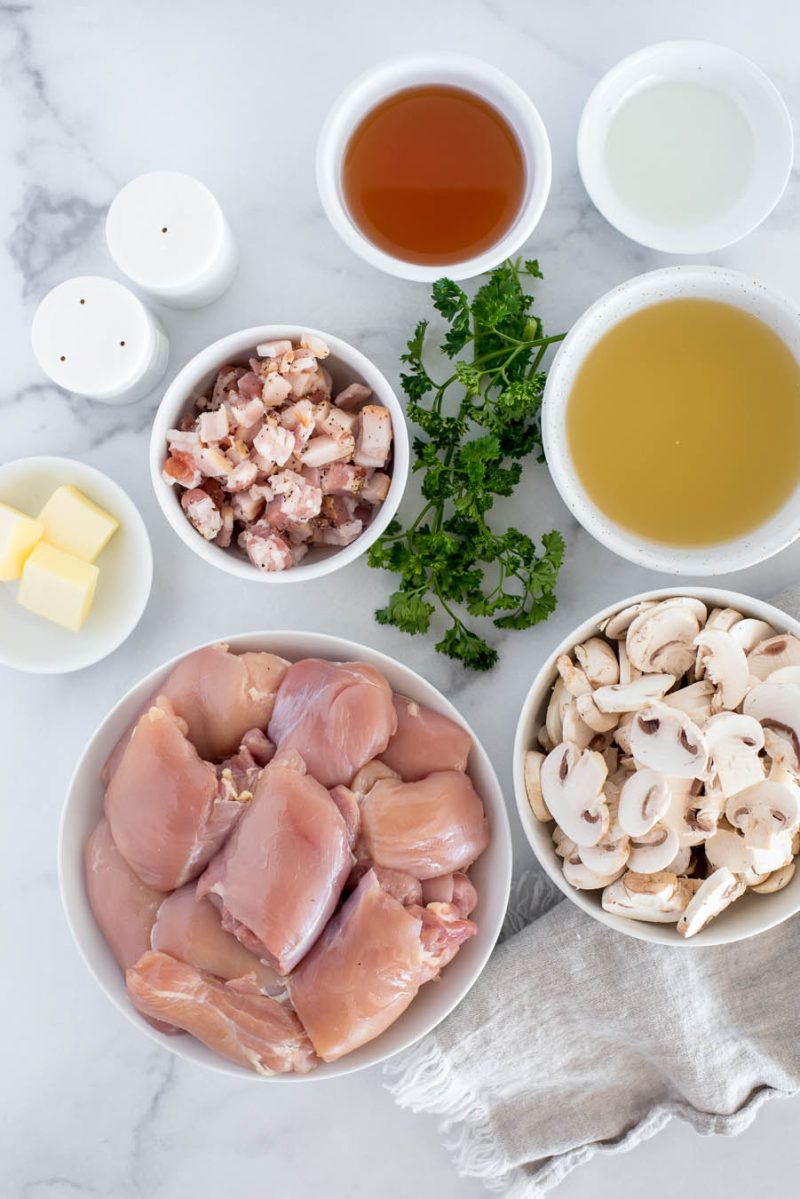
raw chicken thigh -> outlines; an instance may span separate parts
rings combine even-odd
[[[487,847],[489,834],[482,803],[467,775],[459,771],[434,772],[418,782],[405,783],[395,778],[379,778],[362,800],[359,855],[380,866],[407,872],[422,880],[467,869]]]
[[[251,1068],[264,1075],[290,1072],[307,1073],[317,1064],[311,1044],[294,1012],[288,1007],[267,996],[240,992],[235,987],[161,952],[146,952],[126,974],[128,992],[135,1007],[145,1016],[166,1021],[189,1032],[215,1052],[233,1062]]]
[[[145,885],[120,854],[114,842],[108,820],[102,819],[88,839],[84,849],[84,866],[87,895],[94,916],[123,973],[151,946],[151,931],[164,896],[162,892]]]
[[[375,872],[370,869],[330,923],[321,938],[289,979],[291,1000],[319,1056],[326,1061],[334,1061],[380,1035],[402,1014],[415,997],[421,984],[438,974],[437,960],[450,960],[461,942],[477,930],[469,920],[450,925],[445,935],[441,916],[420,907],[406,907],[381,887]]]
[[[469,916],[478,904],[478,896],[475,887],[464,873],[459,872],[429,879],[421,884],[422,901],[426,904],[439,903],[452,904],[463,918]]]
[[[222,908],[224,928],[232,933],[249,949],[271,962],[282,975],[288,973],[306,954],[333,913],[352,864],[346,823],[329,792],[306,771],[303,759],[294,751],[281,751],[263,771],[254,796],[233,835],[198,883],[198,897],[209,893]]]
[[[363,663],[333,663],[318,659],[303,659],[289,668],[278,690],[268,731],[271,739],[280,749],[294,748],[304,757],[309,772],[327,788],[349,783],[360,767],[383,752],[396,728],[397,720],[388,683],[374,667]]]
[[[222,928],[220,913],[208,898],[196,898],[196,883],[189,883],[166,898],[159,894],[160,907],[146,947],[168,954],[187,964],[227,981],[236,979],[239,990],[250,989],[277,997],[284,991],[283,981],[272,968],[242,946],[236,938]],[[127,965],[132,965],[141,954],[137,954]]]
[[[145,884],[158,890],[170,891],[197,876],[215,853],[241,813],[243,805],[232,799],[219,799],[219,784],[215,768],[202,760],[186,735],[186,724],[176,716],[168,700],[159,700],[137,723],[106,792],[105,809],[114,841],[123,857]]]
[[[465,771],[472,744],[472,737],[463,727],[446,717],[403,696],[395,695],[393,699],[397,720],[397,730],[380,756],[383,762],[396,772],[406,781],[418,781],[433,772],[449,770]]]

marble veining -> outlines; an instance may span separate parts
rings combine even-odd
[[[0,247],[1,461],[39,452],[77,456],[114,475],[141,507],[153,540],[157,576],[148,610],[130,640],[106,662],[72,676],[42,680],[0,669],[1,830],[5,848],[0,985],[3,1011],[0,1199],[183,1199],[232,1193],[243,1199],[381,1196],[385,1199],[478,1199],[480,1184],[456,1179],[433,1122],[395,1109],[377,1071],[323,1084],[284,1088],[202,1074],[150,1045],[102,997],[73,948],[59,907],[55,854],[60,803],[78,751],[113,702],[144,673],[184,648],[237,631],[274,627],[331,631],[395,654],[450,695],[485,742],[509,798],[519,873],[531,859],[512,809],[510,755],[516,716],[538,662],[585,615],[629,593],[667,582],[611,555],[590,538],[565,510],[544,469],[531,464],[516,496],[493,512],[537,535],[558,526],[568,538],[557,611],[545,625],[525,633],[494,633],[502,662],[489,678],[471,675],[432,652],[431,642],[376,625],[371,613],[387,596],[391,579],[358,563],[339,576],[295,588],[250,586],[213,573],[178,541],[160,516],[148,478],[147,441],[157,394],[129,408],[115,408],[64,395],[38,372],[29,344],[30,319],[41,295],[70,274],[99,273],[119,277],[104,248],[103,215],[116,190],[134,174],[161,167],[185,170],[205,180],[220,200],[242,249],[241,271],[229,293],[207,309],[183,313],[154,306],[171,339],[170,376],[201,346],[239,327],[273,321],[307,323],[339,334],[361,347],[396,384],[402,345],[428,306],[428,288],[380,275],[350,253],[327,225],[313,184],[315,136],[332,100],[353,75],[385,56],[429,48],[454,49],[493,60],[532,94],[553,144],[553,187],[544,219],[527,249],[542,261],[537,307],[550,331],[566,328],[594,299],[626,277],[680,260],[634,246],[608,225],[588,201],[577,174],[574,141],[581,106],[597,78],[620,57],[649,42],[682,36],[719,40],[754,57],[776,81],[794,114],[800,111],[800,80],[796,68],[800,11],[787,0],[756,8],[711,0],[651,4],[565,0],[547,5],[515,0],[403,0],[402,6],[312,1],[291,8],[249,0],[104,3],[100,0],[33,0],[28,4],[0,4]],[[561,1187],[564,1199],[638,1196],[645,1183],[652,1199],[698,1189],[711,1196],[787,1188],[791,1167],[782,1147],[800,1108],[794,1101],[767,1106],[750,1132],[733,1142],[702,1141],[677,1124],[632,1154],[596,1161]],[[709,261],[746,271],[800,303],[797,269],[800,183],[796,169],[780,206],[757,233]],[[800,543],[763,566],[729,577],[723,583],[768,598],[796,580],[800,569]],[[414,512],[417,492],[413,481],[401,511]]]

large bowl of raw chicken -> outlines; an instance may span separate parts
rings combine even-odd
[[[446,1017],[476,981],[496,942],[506,910],[511,874],[510,834],[503,796],[487,754],[451,704],[426,680],[378,651],[328,635],[302,632],[243,633],[179,656],[146,676],[118,702],[90,739],[74,772],[62,814],[59,854],[61,892],[68,923],[88,969],[115,1006],[145,1034],[182,1058],[241,1077],[301,1080],[338,1076],[372,1065],[413,1044]]]
[[[769,929],[800,910],[800,623],[771,604],[724,589],[678,587],[649,592],[619,601],[587,620],[560,643],[537,673],[520,714],[514,749],[514,786],[521,822],[538,861],[563,893],[585,912],[620,933],[669,946],[698,947],[734,942]]]

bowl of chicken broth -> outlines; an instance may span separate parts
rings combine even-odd
[[[118,1010],[149,1038],[185,1060],[241,1078],[264,1078],[296,1082],[333,1077],[369,1067],[406,1048],[428,1033],[460,1002],[477,979],[495,945],[502,925],[509,893],[512,859],[509,825],[501,789],[486,751],[449,701],[435,687],[396,660],[364,646],[329,635],[303,632],[265,632],[233,635],[220,645],[201,647],[178,656],[147,675],[120,700],[88,740],[71,780],[62,814],[59,845],[59,873],[62,900],[69,927],[90,974]],[[409,712],[416,711],[456,736],[465,778],[480,798],[485,820],[478,857],[468,869],[468,883],[461,881],[471,895],[469,919],[475,927],[466,928],[457,919],[455,928],[469,934],[441,970],[426,971],[418,992],[399,1017],[361,1046],[340,1054],[341,1044],[329,1055],[336,1060],[318,1060],[307,1043],[290,1048],[295,1072],[290,1065],[286,1073],[273,1072],[262,1058],[258,1066],[227,1060],[188,1032],[167,1036],[163,1023],[154,1025],[155,1008],[149,1020],[132,1006],[119,956],[141,959],[142,944],[131,948],[128,929],[122,929],[122,941],[109,939],[109,925],[118,924],[119,908],[130,888],[114,889],[120,872],[109,883],[116,908],[108,913],[102,929],[98,916],[98,891],[104,871],[115,874],[111,857],[120,853],[108,836],[109,827],[125,851],[126,860],[135,861],[147,882],[140,885],[141,874],[137,877],[134,902],[139,905],[132,915],[141,941],[142,904],[163,902],[170,904],[170,921],[163,920],[160,907],[156,919],[161,931],[146,931],[145,957],[154,971],[160,964],[177,970],[180,964],[165,952],[165,945],[177,956],[180,950],[167,943],[175,937],[178,924],[185,926],[180,909],[193,898],[186,893],[194,884],[193,871],[188,882],[170,895],[167,888],[176,882],[160,873],[170,869],[170,853],[153,853],[145,868],[141,861],[142,844],[135,819],[124,829],[114,808],[115,800],[106,801],[107,787],[101,776],[116,768],[115,780],[123,768],[124,758],[110,756],[132,747],[138,736],[147,737],[150,733],[139,731],[141,718],[152,715],[154,699],[164,687],[178,711],[177,697],[180,692],[184,705],[191,678],[209,685],[201,688],[195,697],[200,707],[222,694],[220,679],[211,687],[208,660],[216,656],[213,666],[219,666],[219,655],[275,655],[271,662],[286,668],[313,659],[312,668],[324,671],[331,664],[349,663],[386,681],[395,705],[408,703]],[[238,962],[251,956],[245,946],[219,930],[219,916],[214,917],[206,899],[205,926],[192,925],[191,936],[207,931],[208,921],[215,917],[214,946],[221,948],[220,936],[227,937],[228,947],[222,951],[228,962],[217,969],[223,977],[210,981],[218,996],[223,992],[237,1005],[270,1004],[271,984],[261,976],[271,968],[261,961],[254,976],[233,980],[230,991],[224,979],[239,973]],[[204,761],[196,769],[218,762],[223,744],[205,743],[208,736],[217,737],[211,725],[204,726],[201,735],[189,719],[188,735],[193,738]],[[324,938],[341,944],[342,926],[334,928],[344,909],[341,901],[329,923],[293,972],[293,978],[313,954],[324,956],[317,948]],[[400,876],[391,870],[382,877],[381,888],[392,888],[390,903],[395,917],[405,929],[409,922],[401,914],[412,909],[395,903],[395,893]],[[435,886],[416,904],[434,902],[431,916],[448,916],[449,905],[438,902],[448,897],[438,893],[446,879],[434,879]],[[343,905],[358,902],[359,887],[376,889],[375,879],[362,874],[360,882],[353,876],[345,886]],[[325,774],[325,764],[312,758],[308,758],[308,774],[323,781],[313,785],[326,797],[332,780]],[[401,768],[391,741],[384,752],[385,762],[377,774],[387,775],[386,766]],[[250,809],[259,799],[254,785],[255,798],[243,793],[239,797],[246,805],[240,820],[256,815]],[[292,1004],[301,1009],[295,982],[291,1003],[279,1001],[293,1021]],[[184,671],[179,681],[175,668],[180,664],[184,669],[194,656],[198,670]],[[381,946],[366,948],[361,972],[369,968],[364,964]],[[420,759],[420,771],[412,776],[421,778],[433,763]],[[196,939],[188,956],[194,958],[205,951]],[[239,753],[232,764],[235,782],[243,762]],[[330,788],[330,796],[341,804],[343,788]],[[438,936],[431,944],[437,953],[448,938]],[[415,738],[406,738],[404,747],[420,752]],[[439,756],[438,738],[429,739],[429,747]],[[278,698],[287,675],[283,675],[274,692]],[[255,1009],[244,1012],[245,1024],[257,1013]],[[225,705],[226,721],[237,706]],[[135,725],[137,731],[129,741],[125,732]],[[98,868],[90,878],[88,862]],[[225,738],[229,732],[224,722],[220,730]],[[259,748],[248,739],[256,758]],[[304,703],[299,706],[303,713],[312,705]],[[413,902],[413,897],[403,897],[404,905]],[[271,712],[269,727],[275,717],[277,706]],[[249,1025],[251,1035],[259,1021]],[[414,912],[426,922],[417,906]],[[223,778],[225,773],[218,764],[216,768]],[[237,691],[237,705],[244,693]],[[184,976],[190,966],[181,966]],[[144,967],[136,973],[143,979]],[[254,995],[264,982],[264,991]],[[403,779],[410,777],[404,767]],[[247,1046],[253,1048],[252,1034]],[[315,820],[315,836],[320,824]],[[229,684],[232,677],[224,671]],[[359,787],[353,779],[354,792]]]
[[[614,552],[645,567],[674,574],[717,575],[752,566],[786,548],[800,534],[800,316],[788,302],[739,272],[705,266],[679,266],[637,276],[608,293],[578,319],[560,348],[549,373],[542,408],[543,441],[551,475],[566,505],[589,532]]]

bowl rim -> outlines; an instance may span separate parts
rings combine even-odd
[[[722,44],[700,39],[670,39],[645,46],[620,59],[598,80],[585,102],[578,125],[577,150],[579,173],[591,201],[604,218],[621,234],[644,247],[671,254],[705,254],[720,251],[742,240],[763,223],[781,200],[791,175],[794,157],[794,135],[791,117],[787,104],[774,82],[758,64],[740,52]],[[639,217],[620,199],[616,204],[613,189],[605,186],[607,175],[596,152],[597,141],[607,130],[612,112],[608,99],[623,79],[631,75],[631,88],[646,81],[659,64],[674,62],[688,54],[713,67],[722,64],[759,89],[770,108],[776,134],[782,141],[780,148],[784,161],[773,191],[738,225],[723,235],[711,236],[714,221],[686,229],[661,227]]]
[[[0,464],[0,484],[8,476],[23,472],[24,468],[52,468],[55,475],[64,469],[84,480],[89,491],[92,483],[110,490],[124,515],[116,514],[129,532],[135,544],[131,550],[131,556],[137,559],[137,571],[142,581],[139,603],[130,610],[127,620],[119,622],[116,634],[72,663],[32,664],[21,655],[11,652],[0,638],[0,665],[28,674],[51,676],[70,674],[90,667],[110,656],[125,642],[139,624],[149,601],[152,585],[154,568],[152,546],[145,521],[137,505],[123,487],[103,471],[78,459],[60,455],[31,455]],[[75,636],[81,638],[80,630]]]
[[[671,546],[640,537],[612,520],[593,501],[581,483],[571,459],[565,427],[570,390],[577,373],[591,351],[613,327],[630,316],[656,304],[680,298],[713,298],[751,313],[772,329],[769,319],[755,312],[760,305],[779,317],[786,328],[794,327],[795,346],[786,334],[773,330],[800,364],[800,312],[787,298],[741,271],[714,265],[676,264],[635,275],[599,296],[572,324],[549,369],[542,402],[542,430],[544,451],[552,481],[572,515],[596,540],[617,555],[640,566],[663,573],[712,577],[755,566],[779,553],[800,537],[800,520],[789,519],[787,514],[800,508],[800,483],[780,508],[766,522],[730,541],[698,546]],[[714,297],[705,294],[713,289]]]
[[[513,863],[510,822],[504,794],[489,755],[475,731],[442,691],[400,660],[364,644],[331,634],[298,630],[275,629],[236,633],[189,647],[165,661],[136,681],[113,705],[86,740],[67,785],[59,820],[57,853],[59,894],[64,917],[77,950],[95,984],[129,1023],[181,1059],[231,1077],[264,1082],[264,1077],[217,1056],[190,1036],[190,1048],[197,1045],[209,1056],[207,1061],[182,1050],[183,1037],[165,1037],[140,1017],[125,997],[123,980],[118,994],[108,988],[95,967],[92,953],[76,927],[78,915],[87,914],[96,927],[85,889],[83,865],[83,840],[77,847],[77,858],[69,851],[73,809],[80,800],[79,780],[86,760],[96,745],[108,741],[103,753],[110,752],[117,739],[113,732],[120,712],[129,706],[134,720],[141,705],[138,696],[151,694],[154,686],[182,659],[202,648],[223,643],[238,653],[251,649],[280,653],[280,645],[295,639],[309,646],[303,656],[321,656],[333,661],[362,660],[388,673],[389,679],[399,672],[412,699],[431,705],[459,723],[472,736],[474,753],[486,784],[482,798],[492,824],[490,847],[495,845],[499,860],[491,883],[497,902],[496,919],[489,925],[483,922],[484,942],[467,979],[422,1028],[394,1048],[370,1053],[394,1025],[363,1047],[332,1063],[325,1063],[307,1075],[290,1074],[269,1076],[269,1082],[322,1081],[355,1073],[378,1064],[416,1044],[442,1022],[460,1004],[477,981],[497,943],[509,901]],[[368,1059],[349,1066],[347,1062],[357,1054]],[[97,819],[103,815],[102,789]]]
[[[196,352],[170,382],[154,414],[149,443],[150,478],[160,510],[181,541],[207,564],[245,581],[269,585],[290,585],[326,576],[356,560],[379,538],[395,515],[404,494],[409,468],[409,438],[404,412],[396,393],[379,368],[357,348],[335,335],[309,325],[272,324],[251,327],[225,335]],[[230,358],[241,357],[249,347],[254,352],[258,343],[279,338],[299,339],[303,334],[311,334],[326,340],[332,356],[367,380],[377,401],[389,410],[393,432],[393,456],[390,487],[386,498],[370,524],[350,545],[336,548],[332,553],[312,563],[303,562],[285,571],[259,571],[247,560],[204,540],[190,524],[176,504],[174,489],[163,480],[161,472],[166,456],[166,433],[187,405],[195,382],[226,363]]]
[[[316,156],[316,178],[321,204],[334,230],[354,253],[373,266],[393,276],[420,282],[433,282],[445,275],[454,280],[471,279],[498,266],[505,259],[514,255],[527,242],[543,215],[552,183],[552,155],[547,131],[540,114],[527,92],[510,76],[492,64],[473,56],[447,51],[400,55],[378,62],[351,81],[332,103],[318,136]],[[526,160],[530,184],[519,211],[510,228],[488,249],[467,259],[443,264],[413,263],[384,251],[363,234],[350,216],[340,191],[341,152],[356,126],[380,99],[447,72],[460,74],[462,87],[474,86],[476,92],[500,108],[480,87],[492,89],[516,114],[513,118],[505,108],[500,110],[515,132]]]
[[[723,915],[689,940],[674,934],[673,924],[654,924],[625,918],[605,912],[595,898],[600,892],[578,890],[566,882],[550,838],[553,821],[542,823],[532,814],[527,798],[524,777],[524,761],[527,750],[536,747],[531,740],[531,726],[555,680],[557,658],[598,632],[599,622],[628,606],[648,599],[661,600],[680,595],[701,599],[707,606],[734,607],[746,616],[753,615],[800,637],[800,620],[772,604],[743,593],[712,586],[677,586],[649,589],[615,601],[581,622],[565,636],[540,665],[522,703],[515,733],[513,749],[513,785],[517,811],[524,834],[537,862],[560,891],[585,913],[614,931],[641,941],[679,949],[700,949],[742,941],[773,928],[800,911],[800,874],[793,906],[782,912],[776,912],[777,905],[768,903],[781,895],[786,906],[787,891],[757,897],[765,913],[759,926],[734,935],[727,933]],[[541,830],[546,830],[550,853],[542,852]]]

